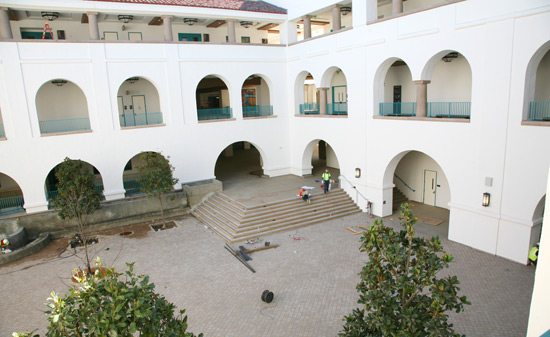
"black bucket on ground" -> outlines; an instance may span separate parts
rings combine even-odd
[[[264,291],[261,296],[262,301],[263,301],[267,303],[271,303],[274,297],[274,294],[268,290],[264,290]]]

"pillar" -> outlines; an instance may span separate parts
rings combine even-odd
[[[279,26],[280,44],[288,44],[293,43],[297,41],[297,21],[287,21],[285,22],[280,24]]]
[[[303,17],[304,31],[304,40],[307,39],[311,38],[311,16],[307,15]]]
[[[0,38],[3,39],[13,39],[13,36],[10,23],[9,20],[8,8],[4,7],[0,7]]]
[[[235,23],[235,21],[233,20],[227,20],[228,30],[228,42],[231,43],[236,43]]]
[[[417,85],[416,110],[416,116],[419,117],[426,117],[427,115],[427,85],[432,81],[426,80],[421,80],[417,81],[412,82]]]
[[[319,88],[319,114],[322,115],[327,115],[327,94],[328,88]]]
[[[164,41],[173,41],[173,36],[172,29],[171,20],[173,17],[174,16],[166,15],[164,16],[162,16],[164,29]]]
[[[227,157],[233,157],[234,153],[233,148],[233,144],[229,145],[224,151],[224,156]]]
[[[341,29],[341,18],[340,5],[334,5],[332,9],[332,16],[333,28],[333,32],[335,32]]]
[[[97,18],[98,14],[97,12],[89,12],[87,13],[88,19],[90,38],[92,40],[100,40],[98,22]]]
[[[392,16],[395,16],[399,14],[403,13],[403,0],[392,0]]]

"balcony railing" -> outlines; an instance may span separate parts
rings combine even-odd
[[[315,103],[302,103],[304,104],[300,104],[300,114],[305,115],[315,114],[319,114],[319,104]]]
[[[529,115],[529,120],[538,121],[542,120],[543,121],[550,121],[550,101],[532,101],[534,102],[530,102]]]
[[[199,121],[204,121],[212,119],[227,119],[233,117],[232,109],[229,107],[224,107],[226,108],[206,109],[197,109],[197,113],[199,118]]]
[[[120,123],[121,127],[138,126],[148,125],[163,124],[163,117],[161,112],[148,112],[146,113],[132,113],[124,114],[120,116]]]
[[[139,180],[134,180],[129,180],[123,181],[123,185],[125,190],[126,190],[125,196],[128,196],[141,193],[141,186]]]
[[[459,118],[470,118],[471,110],[471,102],[427,102],[427,117],[436,117]]]
[[[380,102],[379,105],[379,116],[416,116],[416,102]]]
[[[15,213],[19,212],[23,212],[25,211],[23,207],[24,202],[23,200],[23,196],[11,196],[13,197],[8,197],[0,198],[0,215]]]
[[[59,191],[57,190],[51,190],[47,192],[47,199],[50,207],[53,200],[59,195]],[[94,187],[101,193],[101,200],[105,200],[105,198],[103,194],[104,188],[103,184],[98,184]]]
[[[89,118],[73,118],[71,119],[67,119],[49,120],[39,121],[40,131],[42,134],[49,133],[68,132],[72,131],[87,130],[91,130],[90,125]]]
[[[338,103],[331,103],[327,104],[327,114],[332,115],[347,115],[348,111],[347,102],[342,102]]]
[[[267,106],[243,106],[243,117],[254,117],[265,116],[269,116],[273,115],[273,106],[269,105]]]
[[[4,129],[3,124],[0,123],[0,138],[4,138],[5,137],[5,133]]]

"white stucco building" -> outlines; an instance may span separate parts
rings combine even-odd
[[[550,155],[546,147],[550,142],[550,2],[546,0],[503,1],[489,0],[318,0],[304,1],[272,0],[270,5],[261,1],[213,0],[194,5],[195,1],[125,0],[100,1],[94,0],[1,0],[0,15],[0,208],[21,211],[21,199],[28,214],[48,210],[48,193],[53,192],[52,170],[67,156],[91,164],[107,200],[123,199],[136,181],[136,155],[143,151],[157,151],[169,156],[181,183],[215,179],[216,158],[233,143],[245,141],[258,149],[264,174],[270,176],[310,174],[312,153],[319,144],[326,145],[327,165],[338,168],[371,202],[374,215],[391,215],[393,187],[399,188],[409,199],[450,209],[449,239],[524,264],[530,247],[540,239]],[[356,202],[365,210],[367,201],[361,198]],[[341,186],[356,197],[349,183]],[[491,198],[483,207],[484,194]]]

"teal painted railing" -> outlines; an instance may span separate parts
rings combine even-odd
[[[395,177],[400,181],[409,189],[413,192],[416,192],[416,190],[415,190],[408,185],[403,179],[398,176],[399,175],[394,174]]]
[[[203,120],[207,120],[224,119],[232,118],[232,108],[230,107],[223,107],[225,108],[203,109],[199,109],[197,110],[198,114],[198,119],[199,121]]]
[[[65,132],[83,130],[90,130],[90,125],[89,118],[74,118],[70,119],[46,120],[39,122],[40,128],[40,132],[43,134],[48,133]]]
[[[24,203],[23,198],[23,196],[14,196],[12,197],[8,197],[0,198],[0,215],[9,214],[19,212],[24,212],[23,203]]]
[[[348,111],[347,102],[343,102],[339,103],[331,103],[327,104],[327,114],[332,115],[347,115]]]
[[[273,115],[273,106],[269,105],[267,106],[243,106],[243,117],[252,117],[265,116],[269,116]]]
[[[136,126],[150,125],[161,124],[163,123],[163,117],[161,112],[149,112],[145,113],[132,113],[124,114],[120,116],[120,123],[121,127]]]
[[[302,103],[304,104],[300,104],[300,114],[306,114],[304,115],[313,114],[319,114],[319,104],[315,103]]]
[[[123,184],[124,188],[126,191],[125,195],[127,196],[135,194],[141,193],[141,186],[139,180],[125,180],[127,181],[123,181]]]
[[[52,201],[56,198],[59,193],[59,191],[57,190],[51,190],[47,192],[47,196],[48,202],[50,205]],[[94,187],[101,193],[101,200],[105,200],[105,198],[103,194],[104,187],[103,184],[98,184]]]
[[[436,117],[459,118],[470,118],[471,110],[471,102],[427,102],[427,117]]]
[[[534,101],[530,103],[529,116],[529,120],[550,120],[550,101]]]
[[[0,138],[4,138],[5,137],[5,133],[4,129],[3,124],[0,123]]]
[[[416,116],[416,102],[380,102],[379,105],[379,116]]]

